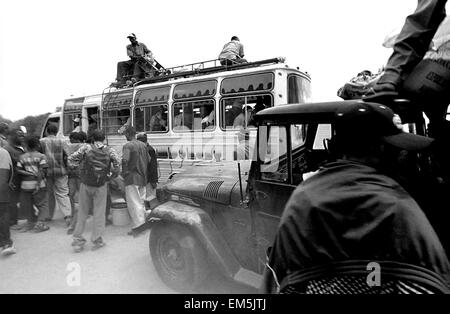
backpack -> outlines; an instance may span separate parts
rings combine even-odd
[[[109,151],[106,147],[98,148],[92,145],[92,149],[86,153],[82,178],[84,183],[89,186],[93,186],[98,187],[104,185],[107,181],[109,177],[110,169],[110,156]]]

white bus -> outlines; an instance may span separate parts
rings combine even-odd
[[[309,75],[285,64],[283,59],[276,58],[251,63],[232,66],[217,66],[215,60],[170,69],[172,74],[159,76],[139,82],[132,87],[120,89],[112,88],[106,90],[100,95],[67,99],[62,112],[62,134],[67,137],[74,128],[73,119],[80,116],[82,130],[86,132],[93,128],[100,127],[105,132],[108,143],[120,153],[126,139],[121,133],[125,124],[132,124],[138,132],[146,132],[149,142],[156,150],[160,167],[161,181],[165,181],[170,174],[183,171],[187,166],[197,162],[215,162],[225,160],[250,159],[256,130],[252,124],[252,115],[265,108],[286,104],[311,102],[311,81]],[[189,71],[174,73],[177,69],[185,69],[190,66]],[[208,67],[208,62],[213,64]]]

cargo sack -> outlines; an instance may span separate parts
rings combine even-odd
[[[450,102],[450,61],[441,59],[438,60],[434,59],[423,59],[414,69],[410,75],[404,80],[403,89],[411,98],[415,98],[423,100],[427,100],[427,102]]]
[[[342,87],[338,91],[336,95],[345,100],[360,99],[375,85],[379,78],[382,72],[381,73],[381,69],[377,74],[373,74],[369,71],[366,70],[359,73]]]
[[[98,148],[92,145],[92,149],[87,152],[85,161],[84,168],[83,180],[86,185],[90,186],[94,186],[98,187],[104,185],[108,181],[110,172],[110,162],[111,162],[109,154],[107,147]]]
[[[422,100],[427,100],[427,103],[431,102],[446,103],[450,102],[450,41],[440,43],[440,45],[428,51],[423,59],[406,78],[403,85],[403,90],[412,97]]]

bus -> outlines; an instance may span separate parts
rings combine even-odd
[[[134,126],[137,132],[146,132],[149,144],[156,150],[160,172],[160,181],[164,181],[175,173],[181,172],[190,165],[200,162],[217,162],[231,160],[252,159],[256,130],[252,117],[255,113],[265,108],[287,104],[311,102],[311,78],[307,73],[288,66],[283,58],[274,58],[245,64],[227,66],[217,65],[218,60],[213,60],[171,68],[165,74],[137,82],[132,87],[119,88],[109,87],[98,95],[67,99],[60,114],[62,132],[60,136],[68,136],[74,128],[74,121],[77,117],[81,119],[81,129],[86,132],[99,127],[105,132],[107,143],[120,153],[126,140],[122,133],[126,125]]]

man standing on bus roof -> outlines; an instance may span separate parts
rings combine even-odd
[[[126,37],[130,40],[130,44],[127,47],[127,54],[131,60],[118,62],[117,67],[117,75],[116,80],[118,84],[126,84],[126,76],[132,75],[133,78],[138,79],[143,78],[144,74],[148,74],[153,70],[152,65],[154,62],[153,54],[147,47],[144,43],[138,42],[135,34],[131,33]]]
[[[224,45],[224,46],[219,56],[222,65],[232,65],[238,63],[247,63],[247,60],[243,58],[244,56],[244,47],[237,36],[232,36],[231,41]]]

